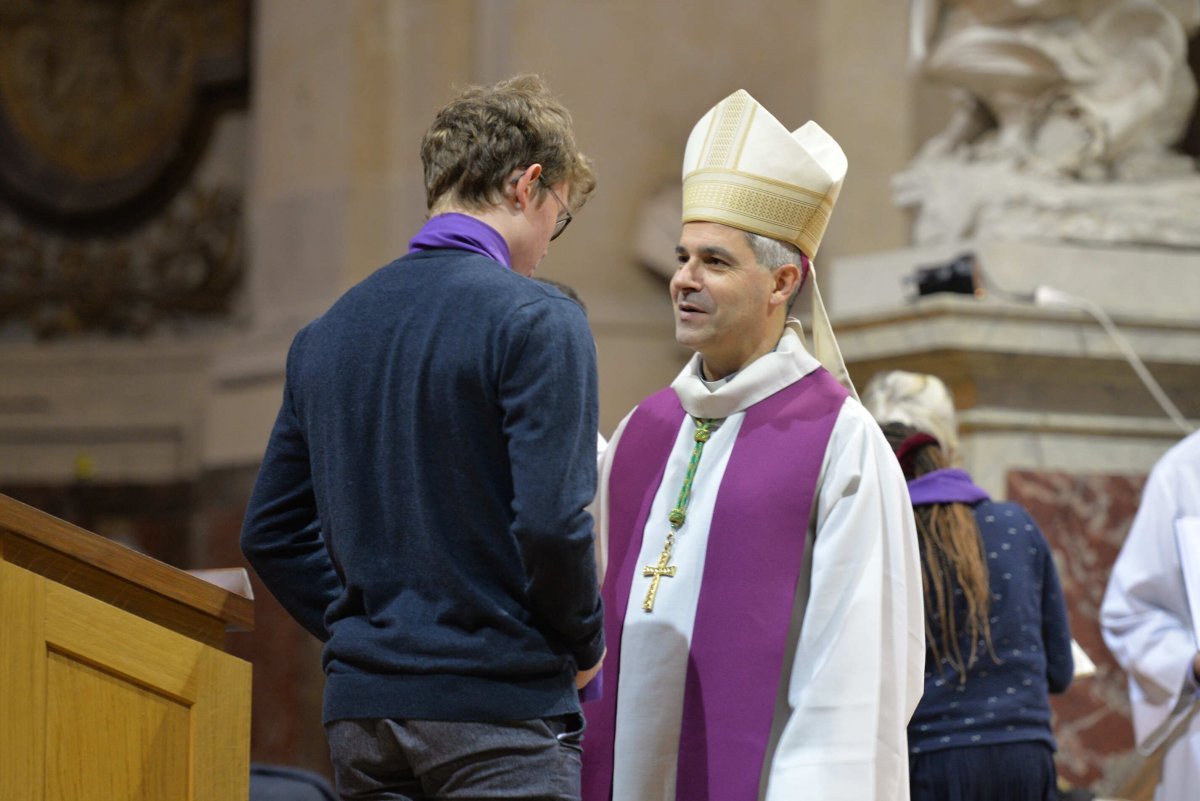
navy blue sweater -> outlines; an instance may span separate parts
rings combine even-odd
[[[1063,594],[1048,544],[1033,520],[1022,507],[1014,503],[983,501],[972,506],[986,552],[992,598],[989,619],[993,644],[999,663],[993,661],[980,641],[974,649],[964,642],[963,656],[974,650],[978,657],[963,686],[956,672],[946,664],[939,666],[928,649],[924,692],[908,728],[910,753],[917,754],[955,747],[1036,741],[1054,748],[1048,693],[1062,692],[1070,684],[1073,671],[1069,628]],[[961,590],[956,590],[956,614],[959,622],[967,618]]]
[[[485,721],[543,717],[578,710],[573,674],[598,662],[603,649],[602,617],[593,552],[592,518],[586,510],[595,492],[597,411],[596,351],[581,308],[554,289],[514,273],[493,260],[457,249],[412,253],[369,276],[297,335],[289,352],[283,401],[249,505],[242,532],[242,550],[272,593],[314,635],[325,641],[325,720],[371,717]]]

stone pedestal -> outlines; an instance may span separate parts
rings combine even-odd
[[[1195,425],[1200,413],[1200,253],[1171,250],[1116,250],[1011,242],[970,242],[931,248],[916,248],[842,259],[825,270],[822,280],[833,325],[853,378],[860,390],[877,370],[902,369],[936,374],[952,389],[959,412],[960,446],[966,467],[992,496],[1016,501],[1028,507],[1052,545],[1067,599],[1073,635],[1098,665],[1097,675],[1077,681],[1064,696],[1054,699],[1061,774],[1074,784],[1117,792],[1141,762],[1133,752],[1125,679],[1103,644],[1098,625],[1098,611],[1111,566],[1132,521],[1147,471],[1184,433],[1168,419],[1100,324],[1084,310],[1034,305],[1032,295],[1037,286],[1049,286],[1091,300],[1107,312],[1175,404]],[[1004,289],[982,295],[936,294],[914,298],[916,269],[944,263],[967,251],[974,254],[987,284]]]

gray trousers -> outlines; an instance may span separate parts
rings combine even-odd
[[[552,718],[492,723],[412,720],[364,719],[334,721],[326,725],[337,790],[344,801],[410,801],[508,799],[527,801],[580,801],[582,738],[584,724],[582,715],[571,714]]]

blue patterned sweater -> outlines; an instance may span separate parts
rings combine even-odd
[[[976,643],[977,658],[963,685],[949,664],[937,665],[930,650],[926,654],[925,692],[908,727],[910,753],[919,754],[955,747],[1036,741],[1054,747],[1048,694],[1065,691],[1073,675],[1070,634],[1063,594],[1048,544],[1031,516],[1018,504],[985,500],[972,506],[984,543],[992,595],[989,621],[994,649],[1000,663],[993,662],[982,642]],[[956,619],[965,619],[965,604],[956,590]],[[964,657],[970,650],[964,642]]]

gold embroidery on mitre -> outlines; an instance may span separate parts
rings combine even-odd
[[[720,105],[715,114],[701,154],[700,165],[704,168],[720,167],[729,168],[734,167],[740,157],[752,124],[757,106],[747,93],[739,92]]]
[[[811,258],[817,249],[830,219],[833,206],[827,196],[742,174],[701,170],[689,174],[684,180],[682,222],[705,221],[718,222],[773,238],[794,243]]]

